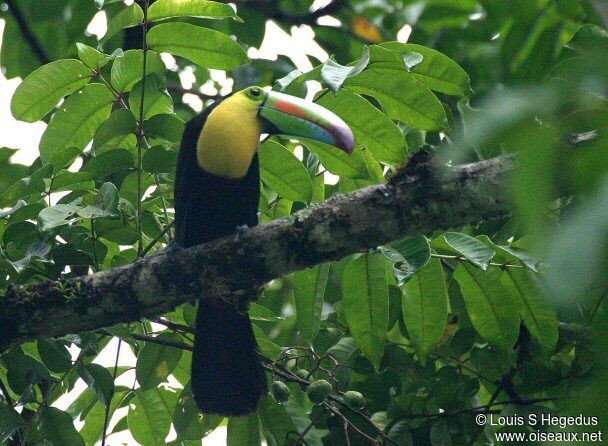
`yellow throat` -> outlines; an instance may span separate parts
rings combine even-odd
[[[246,175],[254,155],[259,146],[259,142],[262,131],[262,124],[257,115],[260,104],[250,100],[243,92],[238,92],[221,103],[209,114],[197,142],[197,157],[198,165],[205,171],[220,177],[234,179],[242,178]]]

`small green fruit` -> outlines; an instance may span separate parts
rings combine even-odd
[[[361,410],[365,406],[366,402],[365,398],[361,393],[354,391],[347,391],[343,396],[344,401],[348,407],[354,410]]]
[[[320,404],[324,402],[330,394],[332,390],[332,385],[326,380],[317,380],[310,384],[306,389],[306,393],[310,401],[315,404]]]
[[[287,385],[280,381],[276,381],[271,384],[270,392],[275,400],[279,403],[284,403],[289,399],[290,395],[290,391]]]
[[[308,379],[308,375],[309,373],[307,370],[303,369],[298,369],[295,373],[295,375],[302,379]]]

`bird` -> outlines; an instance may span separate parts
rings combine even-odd
[[[243,228],[257,226],[260,191],[260,176],[257,152],[262,134],[304,137],[330,144],[350,155],[355,147],[354,135],[348,125],[334,113],[313,102],[282,93],[252,86],[219,99],[186,124],[177,160],[174,194],[175,224],[175,241],[180,248],[186,248],[224,237]],[[197,405],[202,413],[233,417],[247,415],[255,411],[260,400],[268,391],[260,354],[248,314],[239,312],[226,299],[203,296],[198,301],[191,371],[191,389]]]

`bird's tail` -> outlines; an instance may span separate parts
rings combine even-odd
[[[192,361],[192,375],[191,388],[198,406],[203,413],[227,416],[240,416],[248,414],[256,410],[258,402],[267,393],[267,386],[258,348],[248,314],[240,314],[233,307],[206,299],[200,299],[197,313],[194,349]]]

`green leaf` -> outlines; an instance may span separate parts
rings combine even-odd
[[[259,304],[252,303],[249,308],[248,312],[250,319],[256,321],[274,322],[285,319],[282,317],[276,316],[273,311]]]
[[[280,89],[280,91],[283,91],[292,84],[292,82],[304,74],[302,71],[295,69],[297,70],[293,70],[283,77],[278,79],[274,82],[278,85]]]
[[[40,222],[42,231],[47,231],[54,228],[68,224],[72,220],[77,217],[77,213],[81,208],[80,206],[61,204],[59,204],[54,206],[48,207],[42,210],[38,216],[38,221]]]
[[[261,444],[260,431],[260,424],[258,418],[257,413],[252,414],[244,417],[235,417],[229,418],[227,429],[227,446],[258,446]]]
[[[347,323],[355,341],[365,356],[378,368],[383,355],[388,328],[389,306],[388,286],[384,255],[380,253],[374,253],[361,256],[349,262],[344,269],[343,278],[343,293],[344,311]]]
[[[58,152],[50,159],[49,163],[53,168],[53,172],[56,173],[72,164],[78,156],[82,153],[81,149],[74,147],[69,147]]]
[[[44,439],[57,446],[85,446],[84,440],[75,428],[71,417],[68,413],[53,407],[44,406],[40,413],[37,427]]]
[[[447,120],[443,106],[431,90],[407,71],[399,72],[383,68],[369,68],[357,76],[346,81],[346,88],[357,93],[367,94],[375,98],[381,105],[383,109],[391,118],[399,120],[415,128],[422,130],[440,130],[446,128]]]
[[[297,323],[300,334],[300,336],[311,345],[318,332],[320,325],[325,291],[329,273],[330,264],[322,264],[308,269],[296,272],[293,276],[294,290],[294,295],[297,317]]]
[[[43,135],[40,144],[40,157],[44,163],[48,163],[55,154],[68,147],[76,147],[82,150],[92,139],[99,126],[109,117],[114,99],[112,92],[105,86],[101,84],[86,85],[82,90],[70,96],[52,118]]]
[[[223,416],[209,415],[201,416],[200,412],[197,406],[191,391],[189,382],[184,388],[179,397],[173,415],[173,422],[177,435],[180,440],[198,440],[204,437],[214,430],[223,420]]]
[[[116,187],[113,183],[109,182],[104,182],[99,189],[98,198],[98,206],[102,209],[106,211],[115,216],[119,215],[119,193]]]
[[[94,392],[87,388],[78,395],[74,401],[70,404],[66,410],[72,417],[74,419],[75,419],[84,413],[83,417],[86,416],[86,411],[96,403],[97,398]]]
[[[330,58],[322,65],[320,73],[322,79],[332,91],[337,93],[348,78],[356,76],[364,70],[368,64],[370,59],[369,53],[369,49],[365,46],[362,56],[356,65],[352,66],[344,66],[339,64]]]
[[[412,446],[414,445],[412,437],[410,430],[410,426],[408,421],[399,421],[393,425],[388,433],[388,437],[395,442],[400,446]]]
[[[504,246],[496,245],[487,235],[480,235],[475,238],[487,245],[496,252],[493,261],[503,264],[513,264],[517,265],[521,264],[533,271],[536,271],[536,267],[540,261],[538,258],[535,258],[530,254],[520,249],[508,246]]]
[[[94,181],[95,175],[88,172],[82,172],[60,171],[53,180],[51,187],[51,191],[56,192],[71,190],[92,190],[96,187]]]
[[[285,439],[290,435],[290,432],[296,431],[296,427],[291,417],[283,405],[278,404],[272,397],[266,397],[260,401],[258,408],[258,413],[263,429],[264,435],[269,444],[278,445],[285,445]]]
[[[150,48],[156,51],[170,53],[187,59],[206,68],[229,70],[250,61],[243,48],[229,37],[221,32],[184,23],[173,22],[158,25],[149,30],[147,41]]]
[[[129,96],[129,105],[132,112],[139,117],[140,111],[142,91],[142,87],[144,87],[144,105],[143,109],[144,113],[144,118],[149,118],[158,114],[169,114],[173,113],[173,102],[166,88],[166,83],[164,77],[159,74],[156,73],[146,76],[145,83],[145,87],[143,80],[138,82],[133,88]]]
[[[448,446],[452,444],[450,433],[447,423],[445,419],[440,419],[433,422],[430,432],[431,446]]]
[[[43,362],[52,372],[61,373],[68,371],[72,367],[71,355],[64,345],[52,339],[42,339],[37,341],[37,349]]]
[[[114,3],[123,2],[123,0],[94,0],[94,1],[95,6],[99,9],[102,9],[105,5]]]
[[[408,54],[415,53],[420,54],[423,58],[419,64],[412,68],[412,74],[419,80],[432,89],[439,92],[451,95],[467,95],[471,92],[469,75],[456,62],[437,50],[415,44],[394,42],[382,43],[381,47],[391,50],[401,52],[405,62],[405,58]]]
[[[301,162],[294,155],[281,145],[273,141],[266,141],[259,150],[258,153],[260,164],[260,174],[262,181],[274,190],[281,196],[293,201],[309,202],[312,194],[312,182],[307,170]]]
[[[176,143],[180,142],[185,126],[183,121],[176,116],[171,114],[160,114],[152,117],[144,122],[144,129],[146,136],[163,140],[172,143]]]
[[[397,280],[400,285],[406,282],[421,268],[425,266],[431,257],[431,250],[428,241],[425,236],[419,236],[406,238],[391,244],[390,247],[399,253],[401,258],[396,259],[397,261],[394,266],[394,270]]]
[[[513,301],[509,291],[502,285],[500,270],[492,268],[487,271],[483,271],[466,262],[461,262],[457,267],[453,277],[458,281],[463,296],[468,314],[475,329],[486,341],[505,349],[510,349],[517,339],[519,332],[519,317],[516,305]]]
[[[161,146],[154,146],[147,150],[144,154],[142,161],[142,166],[145,171],[154,174],[161,173],[174,172],[177,161],[177,153],[169,147]]]
[[[608,41],[608,31],[596,25],[588,24],[580,27],[574,35],[565,45],[568,48],[578,52],[587,53],[591,52],[592,53],[607,47]]]
[[[167,402],[166,398],[172,395],[166,395],[173,392],[159,388],[155,388],[145,391],[140,388],[135,391],[136,397],[131,400],[128,413],[128,424],[130,432],[137,442],[143,445],[156,445],[160,446],[165,444],[165,438],[169,433],[172,419],[170,415],[174,412],[175,404],[171,407]]]
[[[140,352],[137,359],[136,370],[136,377],[143,390],[154,388],[159,384],[167,379],[179,361],[182,353],[181,349],[153,343],[147,343]],[[164,333],[157,336],[161,339],[180,342],[182,338],[177,335],[167,334]]]
[[[21,199],[26,198],[28,195],[29,178],[26,177],[19,180],[7,188],[2,192],[0,192],[0,205],[4,207],[12,205]],[[40,192],[45,189],[43,187]]]
[[[108,25],[107,31],[101,40],[101,43],[105,42],[122,29],[136,26],[142,24],[144,19],[143,11],[137,2],[125,7],[125,8],[115,15]]]
[[[536,284],[532,273],[522,268],[507,268],[502,277],[503,283],[516,299],[518,303],[519,313],[530,333],[549,354],[554,350],[558,340],[559,335],[558,330],[558,321],[556,311],[554,304],[541,293]]]
[[[357,179],[368,179],[369,176],[364,157],[360,149],[356,148],[350,156],[345,152],[330,145],[316,141],[304,138],[299,138],[306,147],[317,155],[326,169],[333,174],[348,178]]]
[[[110,55],[105,54],[87,45],[78,42],[76,43],[80,60],[86,65],[90,68],[96,70],[101,68],[106,65],[109,61],[124,55],[123,51],[121,49],[117,49]]]
[[[346,122],[352,130],[356,141],[367,148],[375,157],[379,161],[391,164],[399,164],[405,161],[407,154],[407,150],[403,133],[392,120],[361,96],[354,94],[347,90],[341,90],[338,95],[325,94],[315,102],[334,112]]]
[[[17,431],[21,428],[24,423],[21,418],[19,413],[15,409],[4,403],[4,400],[0,405],[0,441],[4,444],[9,444],[8,441]]]
[[[105,405],[99,402],[95,402],[92,406],[87,408],[82,414],[80,418],[84,418],[84,425],[80,431],[80,433],[87,444],[96,444],[101,438],[103,433],[106,409]],[[118,391],[119,387],[112,397],[108,414],[111,418],[115,411],[124,401],[128,401],[130,397],[128,393],[130,389],[122,387],[125,390]]]
[[[137,123],[135,117],[131,111],[123,108],[119,108],[113,112],[108,119],[99,128],[95,134],[93,145],[93,150],[98,150],[113,139],[119,136],[123,136],[128,134],[135,133],[137,129]]]
[[[432,259],[414,275],[409,282],[402,287],[403,293],[403,318],[412,342],[419,358],[424,363],[428,354],[442,337],[447,323],[448,309],[448,299],[444,276],[440,259]]]
[[[360,352],[353,338],[349,337],[343,337],[334,345],[327,352],[332,355],[338,362],[342,366],[338,369],[337,378],[340,383],[346,383],[348,380],[349,372],[351,367],[354,363]]]
[[[500,250],[504,251],[517,259],[529,269],[533,271],[537,271],[537,268],[541,261],[539,258],[528,252],[515,246],[499,246]]]
[[[236,14],[233,8],[226,4],[212,1],[200,0],[158,0],[149,7],[148,14],[148,20],[152,21],[156,21],[174,17],[193,17],[213,19],[231,18],[238,22],[244,22]]]
[[[495,254],[494,250],[482,242],[476,239],[464,234],[452,232],[445,232],[444,238],[448,245],[454,249],[472,263],[483,270],[486,270]]]
[[[91,70],[81,62],[75,59],[63,59],[42,66],[29,75],[17,88],[11,100],[11,113],[16,119],[28,122],[34,122],[41,119],[54,108],[60,99],[78,90],[88,84],[91,78]]]
[[[7,380],[9,385],[14,392],[21,395],[31,383],[33,374],[36,380],[41,380],[45,381],[50,379],[50,375],[46,367],[41,363],[30,356],[17,351],[10,351],[4,354],[2,358],[4,363],[7,368]]]
[[[111,71],[111,83],[116,90],[120,92],[130,91],[135,84],[142,79],[143,69],[143,50],[129,50],[125,52],[123,57],[116,59],[113,63]],[[153,51],[148,51],[146,57],[146,74],[149,75],[155,73],[165,73],[166,67],[159,54]]]
[[[275,359],[281,354],[282,350],[278,345],[271,341],[261,328],[254,324],[253,323],[253,328],[257,343],[260,349],[261,354],[268,358]]]
[[[84,365],[78,365],[77,370],[78,374],[88,386],[97,396],[104,406],[108,406],[110,403],[114,394],[114,381],[112,376],[106,368],[97,364],[92,363]]]
[[[132,167],[134,162],[133,155],[128,150],[122,149],[114,149],[100,154],[92,158],[82,169],[83,172],[89,172],[95,174],[97,177],[102,178],[110,174]]]

